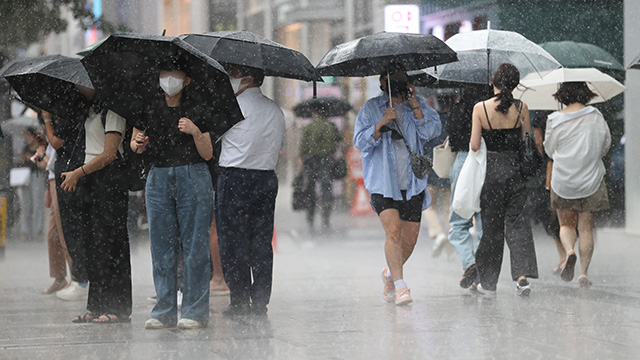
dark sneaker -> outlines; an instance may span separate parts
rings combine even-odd
[[[473,264],[466,269],[459,283],[460,287],[464,288],[465,289],[469,289],[473,284],[476,280],[478,275],[477,268],[475,264]]]
[[[527,279],[521,279],[516,285],[516,294],[519,296],[529,296],[531,291],[531,286]]]
[[[244,316],[248,315],[250,312],[250,308],[248,304],[230,304],[229,306],[222,311],[223,316],[229,318]]]

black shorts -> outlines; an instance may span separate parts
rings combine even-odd
[[[424,196],[424,191],[419,194],[414,196],[408,200],[397,201],[391,198],[386,198],[379,194],[371,194],[371,201],[374,209],[379,216],[382,211],[388,209],[396,209],[399,213],[400,220],[414,222],[421,222],[422,207]],[[401,191],[403,199],[406,199],[406,191]]]

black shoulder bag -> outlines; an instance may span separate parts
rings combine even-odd
[[[541,169],[544,162],[544,158],[539,152],[536,145],[531,123],[529,129],[525,129],[524,122],[521,113],[523,106],[522,102],[520,102],[520,106],[518,110],[518,118],[521,123],[522,130],[524,135],[524,139],[519,153],[520,157],[520,167],[521,175],[526,179],[536,174]]]

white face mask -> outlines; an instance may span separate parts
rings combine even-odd
[[[173,96],[179,93],[183,88],[184,79],[177,78],[172,76],[165,77],[161,77],[159,81],[161,87],[166,94],[170,96]]]
[[[246,77],[236,78],[231,78],[231,77],[229,78],[231,85],[235,95],[236,94],[241,90],[241,84],[242,80]]]

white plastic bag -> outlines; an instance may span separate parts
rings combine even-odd
[[[487,151],[484,139],[481,139],[481,146],[479,150],[474,152],[469,148],[469,153],[461,169],[455,188],[454,198],[452,204],[453,210],[460,216],[466,219],[470,219],[475,213],[480,211],[480,197],[486,174],[486,157]]]

